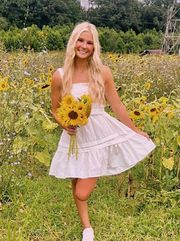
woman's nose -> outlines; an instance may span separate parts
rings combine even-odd
[[[85,48],[87,47],[87,43],[85,41],[82,43],[82,47]]]

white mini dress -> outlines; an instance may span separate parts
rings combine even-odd
[[[155,148],[155,144],[150,140],[137,133],[104,111],[104,105],[93,104],[91,113],[88,119],[88,123],[84,126],[78,128],[76,136],[78,145],[78,159],[75,154],[72,154],[68,160],[68,150],[70,139],[70,137],[64,129],[62,132],[58,146],[50,166],[49,174],[58,178],[85,178],[115,175],[123,172],[135,166],[138,162],[142,160]],[[80,97],[84,94],[88,94],[88,83],[73,83],[71,93],[75,98]],[[63,74],[62,69],[58,69],[62,75]]]

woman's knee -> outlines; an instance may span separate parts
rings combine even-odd
[[[90,194],[86,192],[80,191],[82,190],[76,190],[75,192],[75,196],[78,200],[83,201],[89,200],[88,199],[88,198]]]

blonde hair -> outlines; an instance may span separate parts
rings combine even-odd
[[[103,65],[100,59],[100,46],[98,34],[96,27],[92,24],[87,22],[83,22],[77,25],[76,25],[69,39],[66,50],[66,54],[64,64],[63,89],[62,96],[69,94],[72,87],[72,82],[74,70],[75,56],[75,45],[81,33],[85,31],[91,32],[93,39],[94,48],[92,56],[90,56],[88,61],[89,67],[89,93],[94,101],[100,103],[104,103],[105,98],[104,95],[104,82],[102,76],[102,67]]]

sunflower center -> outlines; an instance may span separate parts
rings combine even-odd
[[[72,119],[77,119],[78,115],[77,113],[78,112],[72,111],[68,113],[69,118]]]
[[[153,108],[149,111],[154,112],[156,111],[156,108]]]
[[[134,114],[137,116],[141,115],[140,114],[140,112],[136,111],[134,111]]]

